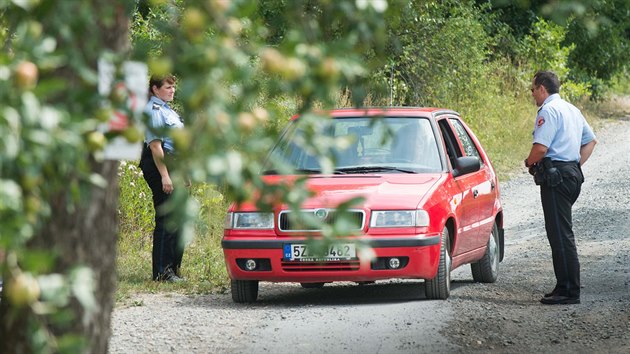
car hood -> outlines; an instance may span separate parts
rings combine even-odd
[[[414,209],[418,207],[426,196],[436,189],[443,175],[437,174],[390,174],[378,175],[374,174],[362,175],[341,175],[309,176],[306,183],[307,188],[315,194],[303,204],[303,208],[310,208],[333,207],[352,198],[359,197],[364,198],[363,206],[369,209],[376,205],[378,209]],[[265,180],[269,183],[277,183],[284,179],[279,176],[265,176]]]

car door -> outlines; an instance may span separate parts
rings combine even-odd
[[[457,216],[457,237],[453,246],[453,257],[466,252],[474,248],[477,243],[476,225],[478,221],[478,203],[474,191],[479,182],[479,178],[474,173],[470,173],[454,177],[453,182],[459,192],[459,196],[453,196],[454,203],[459,203]],[[438,120],[438,124],[445,146],[449,162],[449,170],[452,171],[456,158],[464,156],[461,144],[458,137],[447,118]]]
[[[477,145],[470,132],[462,121],[452,116],[449,120],[458,138],[463,150],[464,156],[476,156],[480,161],[481,167],[479,171],[470,174],[468,177],[470,181],[476,209],[475,217],[476,219],[473,225],[474,230],[474,237],[471,241],[470,248],[484,247],[491,232],[494,220],[493,213],[496,197],[496,188],[494,175],[485,155],[481,153]]]

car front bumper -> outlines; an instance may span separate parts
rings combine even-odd
[[[291,238],[273,239],[234,237],[225,237],[222,241],[227,270],[231,280],[255,280],[275,282],[322,282],[345,281],[369,281],[398,278],[432,279],[437,271],[440,253],[440,234],[424,235],[397,237],[371,237],[366,239],[371,248],[358,249],[357,259],[334,261],[291,261],[284,258],[283,248],[285,244],[306,243],[306,239]],[[390,258],[398,258],[401,267],[393,270],[389,265]],[[257,265],[256,269],[248,270],[244,263],[252,259]]]

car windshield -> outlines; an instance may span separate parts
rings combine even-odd
[[[350,118],[321,119],[315,128],[319,134],[320,152],[323,146],[334,165],[334,173],[340,174],[359,173],[421,173],[442,171],[442,165],[434,132],[428,119],[424,118],[398,117],[360,117]],[[290,166],[296,173],[311,174],[321,173],[323,159],[318,158],[315,152],[318,148],[307,143],[307,136],[313,136],[313,126],[302,125],[298,119],[291,123],[271,152],[264,168],[264,174],[283,174],[277,169],[279,165]]]

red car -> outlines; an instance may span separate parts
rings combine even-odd
[[[313,124],[312,117],[294,117],[269,155],[268,168],[263,172],[266,183],[306,178],[306,187],[314,194],[302,204],[302,209],[296,212],[285,205],[276,206],[271,212],[256,210],[254,203],[233,205],[228,212],[222,243],[226,265],[231,281],[232,298],[236,302],[253,302],[258,298],[258,281],[281,282],[300,282],[304,288],[321,287],[326,283],[338,281],[369,282],[394,278],[424,279],[426,298],[431,299],[446,299],[450,294],[451,270],[470,263],[474,281],[492,283],[497,279],[499,263],[504,254],[503,218],[498,179],[488,156],[475,136],[457,113],[451,110],[434,108],[381,108],[377,109],[339,109],[329,112],[332,119],[320,119]],[[341,220],[348,234],[322,250],[308,240],[321,238],[322,228],[332,224]],[[318,129],[320,145],[330,148],[332,165],[315,156],[305,142],[312,129]],[[358,196],[362,203],[346,208],[341,204]],[[291,167],[289,175],[276,172],[278,164]],[[308,222],[314,219],[322,221],[318,223]],[[364,244],[371,246],[367,252]]]

